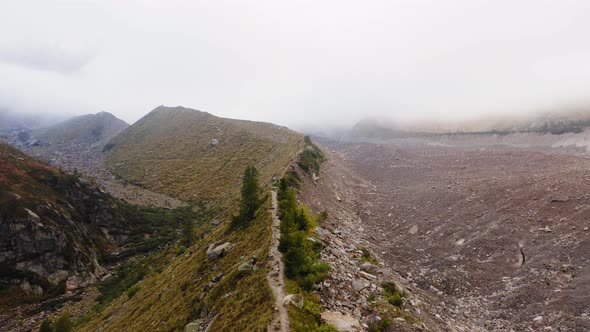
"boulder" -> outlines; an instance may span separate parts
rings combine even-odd
[[[252,257],[243,263],[242,262],[238,268],[239,271],[257,271],[258,269],[258,267],[256,265],[257,257],[255,256]]]
[[[368,287],[367,286],[364,281],[359,279],[355,279],[352,283],[352,286],[355,291],[360,291],[366,287]]]
[[[57,270],[57,271],[51,274],[47,277],[47,279],[53,286],[57,285],[63,281],[67,280],[69,276],[69,272],[65,270]]]
[[[32,285],[27,281],[23,281],[25,282],[21,283],[20,287],[25,293],[36,296],[42,296],[44,292],[42,287],[34,284]]]
[[[378,274],[379,270],[379,269],[376,265],[366,262],[362,264],[360,268],[361,270],[370,274],[374,275]]]
[[[283,305],[287,306],[291,304],[292,305],[300,309],[303,308],[304,302],[303,296],[302,296],[298,294],[288,294],[290,295],[286,295],[283,299]]]
[[[198,320],[192,322],[186,325],[184,329],[184,332],[201,332],[206,330],[202,328],[202,320],[198,319]]]
[[[216,244],[214,243],[210,244],[207,250],[207,259],[210,261],[214,261],[219,259],[224,256],[232,249],[233,245],[232,243],[226,242],[226,243],[216,246]]]
[[[338,312],[332,312],[329,311],[321,313],[321,318],[325,323],[333,325],[337,328],[338,331],[343,332],[353,332],[362,331],[362,328],[359,322],[356,318],[350,316],[344,315]]]

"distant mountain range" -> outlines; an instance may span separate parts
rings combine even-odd
[[[558,135],[568,133],[579,133],[590,127],[590,112],[580,112],[549,113],[525,116],[509,116],[504,118],[494,117],[483,118],[476,121],[439,123],[432,122],[428,124],[422,123],[402,124],[394,121],[374,118],[366,118],[355,124],[350,130],[339,133],[340,138],[346,140],[385,140],[399,138],[445,135],[476,134],[489,134],[502,135],[518,133],[530,133]]]

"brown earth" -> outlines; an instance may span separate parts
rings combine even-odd
[[[513,147],[496,145],[451,147],[393,142],[389,144],[325,144],[329,159],[325,165],[315,188],[302,190],[302,197],[316,210],[326,208],[340,220],[339,212],[350,209],[349,219],[354,221],[347,236],[357,242],[367,241],[370,249],[409,287],[423,302],[422,313],[415,316],[426,322],[430,330],[524,331],[529,330],[590,331],[590,220],[590,160],[565,149]]]

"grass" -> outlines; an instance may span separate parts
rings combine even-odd
[[[102,327],[108,330],[153,330],[154,325],[165,331],[183,330],[185,325],[199,318],[204,310],[217,314],[211,326],[211,330],[264,330],[272,316],[273,296],[267,282],[265,269],[247,273],[236,271],[244,256],[249,257],[255,254],[259,259],[258,266],[265,266],[271,237],[271,219],[269,208],[270,203],[267,198],[249,227],[233,232],[228,232],[226,226],[214,229],[208,224],[198,225],[195,234],[210,234],[205,238],[198,239],[179,256],[175,255],[176,248],[165,251],[155,262],[138,260],[134,269],[146,268],[145,276],[134,284],[136,288],[132,296],[123,296],[122,292],[102,310],[93,312],[78,328],[82,331],[93,331]],[[206,248],[212,241],[228,241],[236,245],[226,256],[215,262],[211,262],[206,259]],[[215,218],[224,218],[227,225],[232,215],[224,211],[231,210],[229,205],[215,210],[222,212]],[[220,272],[224,277],[209,290],[205,292],[205,286]],[[120,287],[124,292],[132,286],[130,281]]]
[[[280,174],[282,169],[291,159],[302,139],[300,135],[285,128],[265,123],[220,118],[206,113],[180,107],[174,108],[160,107],[150,113],[109,142],[107,166],[115,174],[125,180],[186,201],[196,198],[203,200],[217,199],[238,188],[240,183],[240,175],[246,165],[254,166],[260,171],[260,178],[264,184],[274,175]],[[213,145],[211,139],[218,139],[219,145]]]
[[[372,264],[378,265],[378,261],[372,256],[370,252],[367,248],[361,247],[360,249],[362,253],[361,256],[362,260],[368,262]]]
[[[300,149],[302,140],[300,136],[286,129],[269,124],[223,119],[201,112],[180,108],[171,109],[159,108],[149,114],[109,143],[108,167],[124,180],[189,201],[204,201],[212,215],[222,225],[215,227],[210,223],[199,224],[194,232],[198,237],[191,246],[180,242],[161,252],[163,265],[138,261],[133,269],[146,269],[143,277],[118,287],[119,294],[101,310],[89,314],[78,327],[80,331],[109,330],[149,330],[182,331],[185,325],[202,317],[214,318],[211,331],[243,330],[254,331],[265,330],[273,315],[274,299],[266,278],[266,269],[271,236],[270,196],[267,187],[263,186],[262,203],[254,218],[247,226],[234,229],[229,226],[238,206],[238,192],[244,167],[250,165],[258,168],[260,181],[264,186],[275,174],[282,174],[289,164],[293,155]],[[207,261],[206,248],[213,242],[232,242],[235,246],[226,256],[214,262]],[[249,272],[237,271],[238,266],[251,256],[257,256],[260,269]],[[135,286],[131,298],[122,293]],[[211,145],[211,138],[219,139],[219,145]],[[213,284],[212,279],[221,274],[221,279]]]
[[[403,293],[399,290],[398,290],[393,282],[383,282],[381,285],[383,289],[384,294],[386,301],[395,306],[400,307],[402,306],[404,302],[402,298],[403,298]]]

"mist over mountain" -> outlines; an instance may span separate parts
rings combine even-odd
[[[68,115],[54,113],[56,114],[43,112],[37,113],[30,113],[18,111],[13,111],[0,108],[0,130],[3,131],[10,129],[29,129],[31,130],[46,127],[61,122],[68,118]]]
[[[77,116],[49,127],[37,130],[33,134],[35,138],[42,141],[42,144],[67,144],[90,145],[96,145],[100,147],[128,127],[127,123],[111,114],[105,111],[93,114]]]
[[[197,332],[258,331],[287,332],[423,332],[590,331],[590,42],[590,2],[572,0],[554,1],[392,0],[352,1],[177,1],[4,1],[0,17],[0,185],[0,332],[172,331]]]

